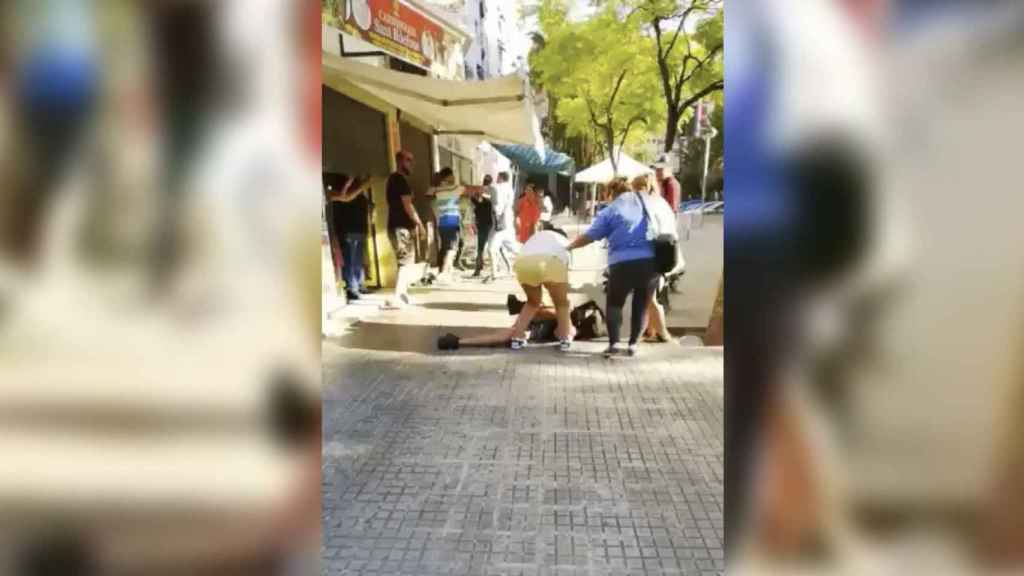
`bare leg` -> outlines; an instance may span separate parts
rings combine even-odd
[[[507,344],[512,339],[512,328],[506,328],[494,333],[473,337],[459,339],[459,347],[487,347]]]
[[[668,341],[671,337],[667,329],[667,324],[663,306],[657,301],[656,297],[652,297],[647,309],[648,323],[648,331],[651,336],[657,336]]]
[[[527,329],[534,318],[538,313],[550,313],[550,308],[541,308],[541,301],[542,297],[541,286],[533,287],[522,285],[527,297],[527,302],[521,310],[513,327],[490,334],[474,337],[459,339],[459,347],[483,347],[507,344],[512,338],[525,338]]]
[[[530,323],[542,305],[542,290],[541,286],[531,286],[521,285],[527,296],[527,301],[520,313],[512,329],[512,338],[525,338]]]
[[[550,294],[555,305],[558,323],[556,330],[556,334],[560,340],[571,339],[573,330],[571,325],[570,316],[570,306],[568,296],[568,285],[561,283],[549,283],[544,285]]]

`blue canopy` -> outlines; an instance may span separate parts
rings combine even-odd
[[[515,145],[493,144],[493,147],[515,164],[524,172],[531,174],[550,174],[554,173],[570,175],[575,172],[574,160],[566,154],[551,150],[545,150],[545,157],[542,159],[535,148],[527,145]]]

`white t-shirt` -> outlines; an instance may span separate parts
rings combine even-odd
[[[507,182],[504,183],[500,183],[495,186],[495,194],[492,198],[492,202],[495,210],[496,218],[503,220],[505,230],[514,228],[514,212],[513,207],[515,194],[511,184]]]
[[[543,198],[542,207],[542,211],[540,217],[541,221],[549,222],[552,217],[554,209],[553,202],[550,196],[545,195]]]
[[[570,241],[561,234],[551,231],[540,231],[531,236],[523,246],[519,256],[539,255],[544,256],[556,256],[564,262],[568,267],[570,259],[567,247]]]

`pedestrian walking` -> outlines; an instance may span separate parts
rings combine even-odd
[[[431,189],[428,194],[433,200],[440,240],[439,281],[448,282],[452,280],[451,271],[458,256],[457,248],[460,243],[460,234],[462,227],[462,214],[460,205],[467,188],[456,184],[453,170],[447,166],[439,172],[439,185]]]
[[[394,309],[413,303],[408,295],[408,287],[415,272],[415,239],[425,233],[424,226],[413,205],[413,193],[408,179],[414,169],[415,159],[411,153],[403,150],[398,152],[395,157],[397,168],[389,177],[386,187],[386,197],[388,205],[388,236],[396,257],[397,269],[396,283],[393,297],[385,304],[385,308]]]
[[[674,214],[678,211],[681,200],[681,189],[680,184],[671,171],[668,156],[662,155],[654,165],[659,189],[661,195]]]
[[[473,204],[477,241],[476,265],[474,271],[473,277],[481,277],[484,262],[484,256],[491,242],[494,229],[495,212],[492,200],[494,191],[493,182],[491,175],[486,175],[483,181],[483,189],[470,196]]]
[[[512,267],[509,257],[518,253],[519,245],[516,241],[514,223],[514,193],[508,172],[499,172],[491,197],[495,212],[494,225],[494,235],[490,243],[491,274],[484,282],[494,280],[498,275],[498,266],[499,260],[504,263],[506,272],[512,272]]]
[[[626,352],[630,357],[638,353],[636,346],[644,327],[647,306],[657,287],[658,273],[655,258],[654,239],[651,234],[654,230],[644,197],[630,190],[625,178],[617,178],[608,185],[613,198],[610,204],[599,212],[589,229],[570,243],[567,249],[571,251],[597,241],[607,239],[609,272],[606,312],[608,323],[609,345],[604,354],[609,357],[623,353],[619,347],[623,310],[627,297],[632,294],[631,324]]]

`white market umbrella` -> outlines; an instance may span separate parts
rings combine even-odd
[[[623,152],[618,152],[618,171],[614,170],[610,157],[576,174],[575,181],[582,183],[607,183],[617,176],[631,178],[645,174],[651,174],[653,170]]]

